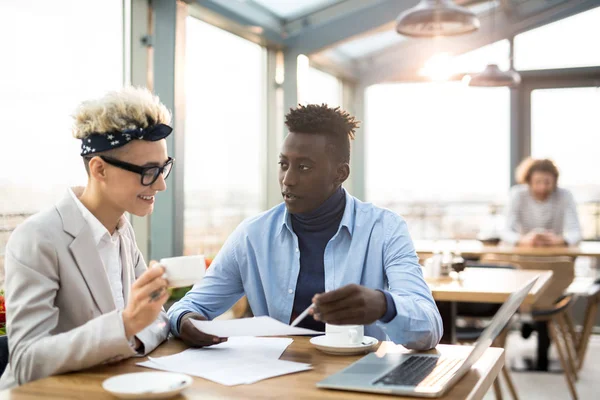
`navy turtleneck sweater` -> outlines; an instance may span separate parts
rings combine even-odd
[[[345,193],[340,186],[320,207],[309,213],[291,215],[292,227],[298,238],[300,254],[300,269],[296,287],[296,292],[292,312],[292,321],[312,303],[312,298],[315,294],[325,292],[324,259],[325,248],[338,229],[344,213],[346,202]],[[316,321],[309,314],[298,326],[319,331],[325,331],[324,322]]]
[[[315,294],[325,292],[324,259],[325,248],[338,229],[343,216],[346,204],[345,191],[341,187],[318,208],[312,212],[303,214],[291,214],[292,227],[298,238],[300,254],[300,269],[296,287],[296,292],[290,321],[292,321],[310,305]],[[379,290],[386,296],[386,314],[379,320],[385,323],[391,321],[397,314],[395,303],[390,293],[383,290]],[[300,322],[298,326],[319,331],[325,331],[325,323],[315,320],[309,315]]]

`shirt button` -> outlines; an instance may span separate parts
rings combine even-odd
[[[289,289],[288,292],[290,294],[294,293],[293,292],[293,289]]]
[[[297,248],[296,247],[295,252],[299,252],[299,249]]]

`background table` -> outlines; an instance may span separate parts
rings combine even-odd
[[[456,302],[504,303],[513,292],[521,288],[537,276],[538,280],[525,299],[524,304],[534,304],[547,286],[548,286],[553,275],[552,271],[484,268],[476,268],[470,267],[461,273],[463,280],[459,281],[448,278],[426,280],[441,313],[444,327],[444,335],[442,339],[442,343],[450,344],[455,343],[456,306]]]
[[[583,242],[576,246],[542,247],[530,247],[516,246],[501,244],[497,246],[484,245],[483,243],[477,240],[415,240],[414,244],[417,254],[422,258],[428,257],[436,251],[459,251],[463,257],[472,258],[478,258],[484,254],[497,254],[508,255],[531,256],[563,256],[576,257],[581,256],[600,257],[600,242]]]

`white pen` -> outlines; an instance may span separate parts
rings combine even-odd
[[[309,307],[304,310],[291,324],[290,326],[294,327],[299,323],[308,315],[310,310],[314,308],[314,303],[312,303]]]

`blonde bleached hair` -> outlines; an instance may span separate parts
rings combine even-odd
[[[83,139],[92,134],[107,134],[113,132],[121,132],[128,129],[144,128],[157,124],[164,124],[169,125],[171,120],[171,114],[164,104],[146,88],[127,87],[116,91],[109,92],[101,98],[82,102],[73,115],[74,121],[73,136],[78,139]]]

